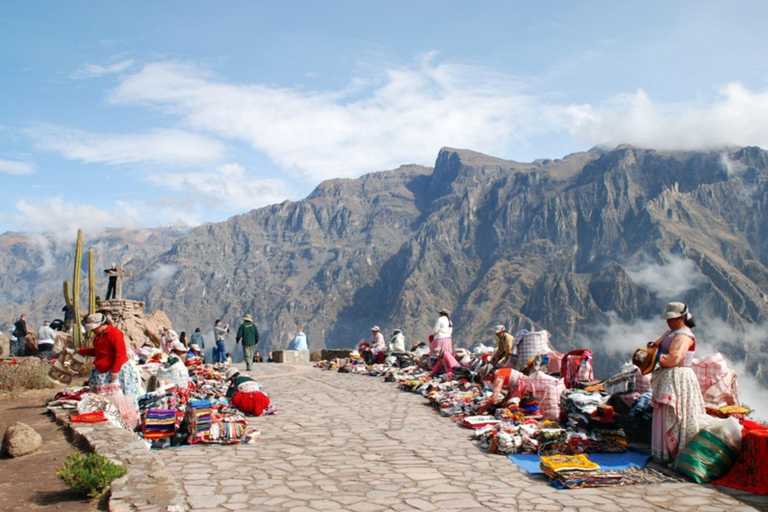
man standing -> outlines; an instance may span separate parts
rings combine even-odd
[[[259,333],[257,327],[253,322],[250,314],[248,314],[243,317],[244,322],[239,326],[236,337],[236,344],[243,340],[243,350],[247,371],[251,371],[255,348],[259,341]]]
[[[491,359],[491,364],[495,367],[511,367],[512,363],[511,359],[514,339],[509,333],[507,333],[504,325],[497,325],[495,328],[496,335],[498,339],[496,350]]]
[[[215,344],[212,355],[213,363],[224,363],[226,360],[226,348],[225,337],[229,332],[229,324],[223,327],[221,319],[216,319],[214,328]]]
[[[16,339],[15,343],[11,339],[10,355],[15,356],[23,356],[25,353],[25,347],[26,337],[28,333],[26,321],[26,315],[22,314],[19,319],[14,325],[14,329],[11,335]]]
[[[106,300],[108,300],[116,298],[117,278],[117,273],[118,275],[116,264],[113,263],[111,269],[105,269],[104,272],[108,277],[108,285],[106,297]]]

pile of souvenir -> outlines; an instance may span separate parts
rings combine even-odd
[[[153,449],[190,444],[251,444],[260,437],[259,429],[249,426],[245,414],[232,405],[226,395],[229,383],[224,379],[228,365],[204,365],[190,357],[186,364],[189,374],[188,386],[184,388],[162,380],[162,370],[165,355],[157,349],[141,348],[131,357],[141,394],[135,400],[140,420],[135,431]],[[126,422],[119,409],[107,397],[90,392],[86,386],[61,392],[49,403],[49,407],[61,407],[79,413],[71,417],[74,422],[89,423],[109,421],[119,427],[131,429],[131,424]],[[263,414],[274,414],[278,410],[271,405]]]

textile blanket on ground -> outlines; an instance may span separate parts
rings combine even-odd
[[[559,490],[564,489],[625,486],[630,485],[674,483],[685,481],[680,478],[649,468],[630,467],[626,469],[586,473],[574,472],[566,474],[551,482],[553,487]]]
[[[628,447],[628,451],[624,453],[593,453],[588,455],[589,460],[598,464],[602,470],[617,470],[634,467],[644,468],[650,457],[650,453],[644,451]],[[537,454],[512,454],[507,457],[520,468],[530,474],[544,474],[540,467],[540,456]]]
[[[723,478],[713,481],[713,483],[762,495],[768,494],[768,427],[745,419],[743,423],[742,438],[742,447],[738,458],[730,470]]]
[[[247,414],[258,416],[262,415],[264,411],[270,404],[270,399],[265,394],[260,392],[250,393],[245,393],[238,391],[232,398],[231,403],[241,411]]]

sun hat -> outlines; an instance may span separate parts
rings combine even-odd
[[[190,345],[190,349],[196,352],[199,352],[200,350],[200,348],[198,344],[193,343],[193,344]]]
[[[659,353],[659,347],[652,345],[647,348],[641,348],[636,350],[632,358],[632,362],[640,371],[644,376],[652,372],[656,364]]]
[[[233,367],[228,369],[225,375],[225,380],[230,380],[236,376],[240,373],[238,369]]]
[[[93,331],[98,327],[102,325],[107,323],[107,317],[102,313],[94,313],[87,316],[84,320],[83,325],[86,331]]]
[[[173,342],[173,351],[180,352],[184,352],[184,353],[188,352],[188,348],[182,343],[177,340]]]
[[[250,314],[246,314],[243,318],[243,320],[248,321],[252,321],[252,318]]]
[[[444,314],[448,316],[450,316],[450,314],[448,310],[444,308],[439,311],[440,314]]]
[[[495,326],[495,333],[497,334],[502,332],[506,332],[506,329],[504,325],[503,325],[500,324]]]
[[[380,330],[379,326],[375,325],[370,329],[373,331],[380,331]]]
[[[667,305],[664,313],[659,317],[662,319],[672,319],[677,318],[688,315],[688,308],[686,304],[682,302],[671,302],[667,304]]]

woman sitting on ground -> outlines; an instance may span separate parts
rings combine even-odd
[[[174,385],[178,388],[184,390],[188,389],[189,385],[189,373],[184,363],[188,350],[178,339],[173,344],[171,354],[168,356],[165,367],[159,368],[157,374],[157,379],[165,380]]]
[[[241,374],[237,368],[230,368],[226,374],[226,380],[230,382],[226,395],[230,399],[230,403],[244,413],[254,415],[259,417],[270,404],[269,396],[261,392],[259,384],[250,377]]]
[[[447,351],[442,347],[438,347],[435,352],[435,356],[437,360],[429,376],[431,378],[445,371],[450,380],[453,376],[453,368],[461,365],[459,363],[451,352]]]

